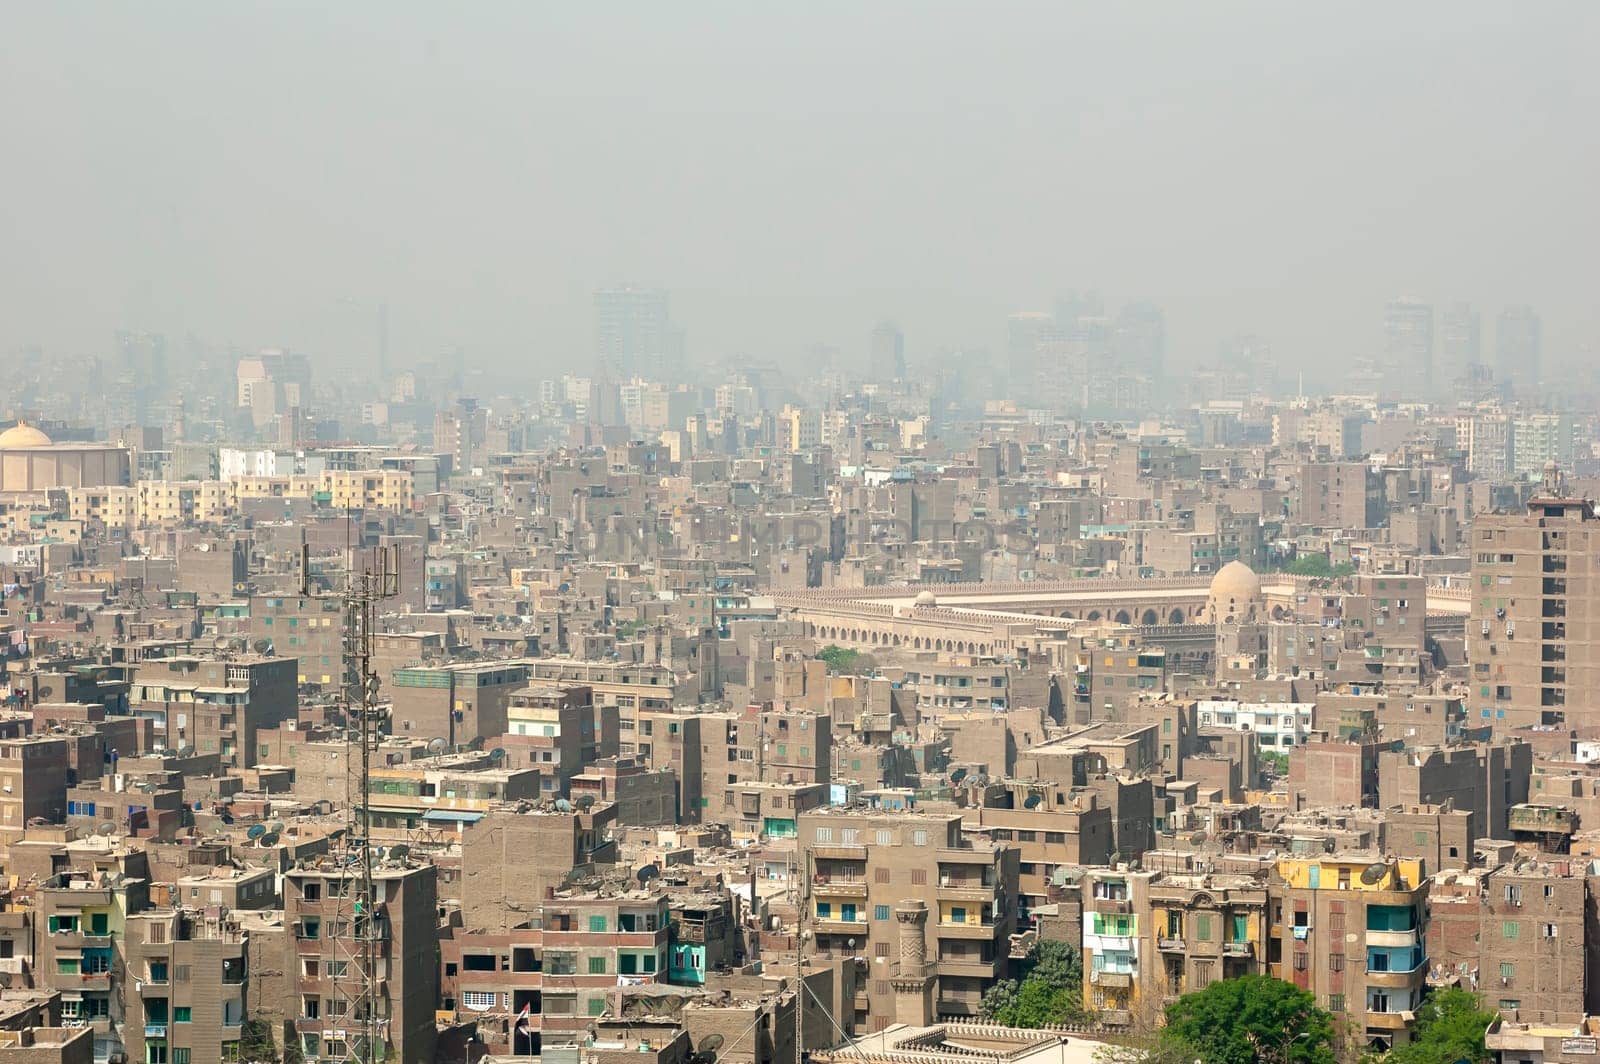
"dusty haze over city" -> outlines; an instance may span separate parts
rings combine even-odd
[[[1111,304],[1147,299],[1165,311],[1171,365],[1212,359],[1222,338],[1245,331],[1268,337],[1283,368],[1318,371],[1381,347],[1383,302],[1404,294],[1438,304],[1537,305],[1548,368],[1596,358],[1595,274],[1599,9],[1594,3],[1170,4],[480,4],[444,10],[422,4],[9,4],[0,37],[0,139],[8,163],[0,214],[0,352],[100,353],[118,328],[370,359],[376,307],[387,301],[395,363],[459,349],[471,364],[538,373],[587,368],[593,352],[592,291],[619,283],[669,288],[693,364],[745,353],[781,359],[823,342],[858,358],[877,319],[899,323],[912,361],[944,349],[1002,351],[1007,313],[1049,308],[1062,290],[1097,288]]]

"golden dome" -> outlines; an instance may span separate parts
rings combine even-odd
[[[17,425],[0,433],[0,449],[34,448],[52,446],[52,440],[42,431],[19,420]]]
[[[1217,572],[1210,586],[1209,594],[1212,601],[1221,603],[1231,601],[1240,603],[1258,600],[1262,597],[1262,584],[1260,578],[1249,566],[1237,560],[1230,562]]]

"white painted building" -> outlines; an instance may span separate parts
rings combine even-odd
[[[1257,732],[1261,749],[1269,751],[1290,749],[1305,742],[1312,728],[1314,704],[1308,703],[1244,703],[1234,700],[1201,700],[1196,704],[1199,727]]]

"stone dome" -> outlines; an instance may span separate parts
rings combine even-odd
[[[17,425],[0,433],[0,449],[10,449],[44,447],[50,446],[53,442],[45,433],[34,427],[20,421]]]
[[[929,590],[923,590],[916,595],[914,602],[915,607],[929,608],[937,606],[937,598],[933,591]]]
[[[1235,559],[1218,571],[1211,584],[1208,595],[1207,609],[1211,623],[1234,623],[1254,619],[1259,607],[1264,604],[1264,597],[1260,578],[1250,567]]]
[[[1230,562],[1217,572],[1210,585],[1209,594],[1213,599],[1221,601],[1229,600],[1242,601],[1259,598],[1262,593],[1262,584],[1260,578],[1249,566],[1238,560]]]

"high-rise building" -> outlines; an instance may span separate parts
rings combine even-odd
[[[1481,316],[1467,303],[1457,303],[1450,306],[1441,316],[1439,346],[1439,383],[1444,384],[1473,376],[1482,363]]]
[[[683,334],[670,321],[668,293],[664,290],[623,287],[599,290],[594,297],[597,366],[599,370],[614,382],[640,377],[652,380],[675,381],[681,378],[684,367]]]
[[[1013,398],[1024,398],[1032,393],[1038,365],[1038,351],[1040,344],[1056,337],[1055,320],[1049,313],[1033,311],[1014,313],[1008,317],[1006,340],[1010,393]]]
[[[1434,354],[1434,311],[1431,305],[1409,298],[1399,298],[1386,303],[1384,314],[1384,337],[1383,384],[1386,391],[1400,398],[1417,401],[1427,398],[1433,386]]]
[[[1161,381],[1165,359],[1165,322],[1163,313],[1159,307],[1148,303],[1133,303],[1124,307],[1114,324],[1112,337],[1113,351],[1119,368],[1125,372],[1144,375],[1157,382]]]
[[[1502,311],[1496,323],[1496,367],[1501,380],[1519,389],[1536,389],[1541,380],[1542,323],[1539,315],[1529,306],[1511,306]]]
[[[872,379],[880,381],[903,380],[906,376],[906,366],[904,350],[904,335],[894,323],[882,320],[873,330],[870,337],[869,372]]]
[[[1551,473],[1524,513],[1479,514],[1471,532],[1473,568],[1471,617],[1467,629],[1467,650],[1472,672],[1469,721],[1508,727],[1543,725],[1585,727],[1600,720],[1600,639],[1596,639],[1593,617],[1600,616],[1600,588],[1589,561],[1600,548],[1600,525],[1591,502],[1568,496],[1555,473]]]

